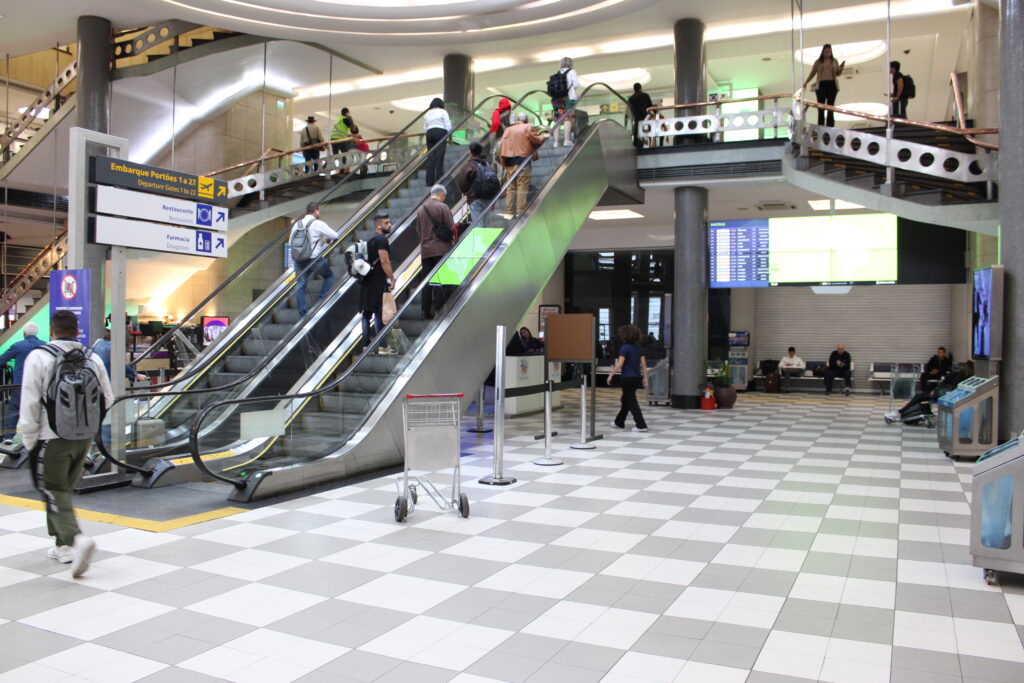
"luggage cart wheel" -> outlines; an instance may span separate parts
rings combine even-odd
[[[885,424],[889,425],[892,424],[893,420],[890,418],[888,417],[886,417],[884,418]]]
[[[925,419],[925,424],[927,428],[934,428],[935,424],[934,420],[930,417]]]
[[[396,499],[394,513],[396,522],[403,522],[406,520],[408,513],[408,502],[405,496],[400,496]]]
[[[461,493],[459,498],[458,509],[460,513],[463,518],[468,518],[470,513],[470,507],[468,497],[466,493]]]
[[[984,579],[987,585],[992,586],[998,585],[998,581],[997,576],[995,570],[989,569],[984,569]]]

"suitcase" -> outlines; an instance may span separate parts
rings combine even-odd
[[[764,377],[765,393],[780,393],[781,389],[781,379],[778,372],[772,372],[765,375]]]

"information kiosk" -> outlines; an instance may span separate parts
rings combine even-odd
[[[938,399],[938,438],[940,446],[947,456],[956,459],[963,457],[973,458],[980,456],[997,445],[999,401],[999,382],[997,376],[992,378],[971,377],[960,383],[957,388]]]
[[[1024,442],[1019,436],[983,454],[973,467],[972,478],[970,549],[974,566],[983,568],[986,582],[995,583],[995,570],[1024,573],[1024,472]]]

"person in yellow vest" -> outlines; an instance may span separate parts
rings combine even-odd
[[[334,142],[344,138],[349,138],[359,133],[358,127],[349,113],[349,108],[341,108],[341,113],[334,125],[331,136],[332,142],[332,153],[337,154],[342,153],[354,148],[354,142],[350,140],[346,140],[342,142]]]

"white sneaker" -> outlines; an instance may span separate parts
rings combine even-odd
[[[644,427],[642,428],[634,426],[631,431],[636,432],[647,432],[648,428]]]
[[[78,534],[75,538],[73,547],[74,557],[72,563],[71,574],[73,578],[79,578],[88,570],[93,552],[95,551],[95,542],[90,538],[82,534]]]
[[[624,430],[625,428],[626,427],[621,427],[617,425],[614,421],[612,421],[609,423],[611,427],[617,430]]]
[[[69,546],[54,546],[49,548],[47,555],[49,558],[64,564],[68,564],[72,562],[74,557],[74,550]]]
[[[891,420],[900,420],[900,415],[898,411],[889,411],[885,413],[885,417]]]

